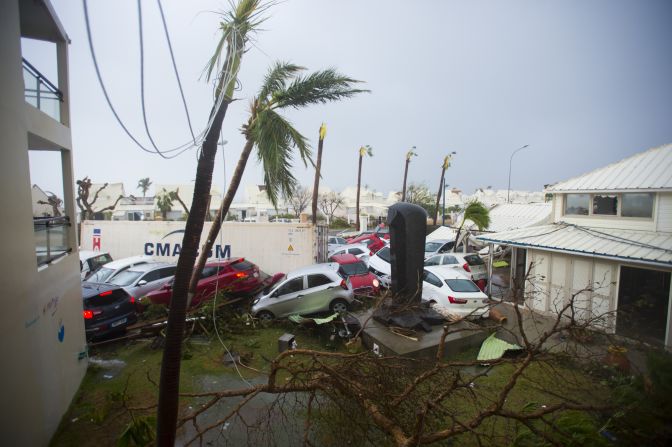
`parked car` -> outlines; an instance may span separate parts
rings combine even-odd
[[[191,306],[196,306],[211,298],[219,291],[225,291],[231,294],[242,295],[252,292],[263,285],[260,276],[259,268],[253,263],[242,258],[235,258],[224,261],[207,263],[201,274],[201,278],[197,284],[196,293],[191,302]],[[145,296],[154,304],[160,304],[169,305],[172,294],[172,280]]]
[[[440,239],[432,240],[426,241],[425,248],[425,259],[436,254],[446,253],[452,250],[454,246],[454,240]]]
[[[113,259],[108,252],[93,251],[85,250],[79,250],[81,280],[85,280],[104,265],[113,261]]]
[[[335,262],[339,264],[338,272],[340,276],[350,282],[352,288],[355,294],[359,294],[374,295],[379,293],[380,287],[380,281],[368,269],[366,264],[355,256],[351,254],[341,254],[329,257],[329,262]]]
[[[344,238],[336,236],[330,236],[328,239],[328,252],[332,252],[341,247],[348,244]]]
[[[474,253],[465,254],[463,253],[446,253],[444,254],[431,256],[425,260],[424,266],[444,266],[456,268],[464,270],[473,281],[478,285],[481,290],[484,290],[487,284],[488,276],[487,269],[483,260],[478,254]]]
[[[127,293],[124,289],[116,285],[89,283],[83,283],[82,287],[83,307],[83,315],[87,340],[118,332],[124,332],[129,325],[134,324],[137,320],[135,305],[135,298]]]
[[[98,283],[105,283],[112,279],[115,275],[132,267],[153,262],[153,258],[149,256],[134,256],[110,262],[104,265],[86,279],[87,282]]]
[[[389,246],[385,246],[372,256],[369,258],[368,265],[369,271],[375,275],[383,287],[389,288],[391,284],[391,271],[390,248]]]
[[[147,263],[134,266],[115,275],[107,282],[109,283],[123,287],[125,291],[135,298],[140,298],[157,289],[173,279],[176,267],[175,264],[163,263]]]
[[[367,246],[363,244],[347,244],[337,249],[333,252],[329,252],[329,256],[332,256],[342,254],[352,254],[356,256],[366,262],[371,254],[371,252]]]
[[[348,244],[353,244],[357,243],[361,244],[365,244],[372,254],[376,252],[385,246],[385,242],[381,239],[375,234],[365,234],[348,240]]]
[[[253,316],[266,321],[295,314],[309,314],[324,311],[345,312],[354,299],[354,293],[346,281],[338,273],[339,263],[326,263],[307,267],[288,273],[286,279],[266,293],[262,292],[254,301],[251,310]]]
[[[451,313],[464,317],[469,316],[486,318],[489,314],[488,298],[471,279],[462,272],[453,268],[442,266],[432,266],[424,268],[423,278],[422,301],[434,303],[446,309]]]

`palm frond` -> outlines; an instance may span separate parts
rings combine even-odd
[[[489,209],[481,202],[476,200],[468,203],[465,208],[463,220],[471,220],[481,231],[488,228],[490,223]]]
[[[359,93],[368,92],[370,90],[353,88],[360,81],[344,76],[332,69],[317,71],[306,76],[296,77],[290,85],[283,89],[273,93],[273,104],[275,108],[293,107],[298,108],[308,105],[321,103],[325,103],[351,97]]]
[[[413,146],[411,150],[409,150],[406,154],[406,159],[409,160],[414,156],[416,156],[418,155],[416,151],[415,153],[416,146]]]
[[[262,87],[259,92],[258,97],[260,100],[265,101],[269,99],[273,92],[285,89],[287,80],[306,68],[291,63],[277,61],[271,68],[265,77]]]
[[[298,148],[299,154],[305,164],[310,160],[311,150],[306,138],[297,131],[287,120],[271,109],[264,109],[258,114],[250,131],[251,136],[256,143],[258,159],[263,164],[264,178],[267,195],[272,204],[276,207],[280,195],[289,195],[298,183],[292,173],[292,151],[294,147]]]

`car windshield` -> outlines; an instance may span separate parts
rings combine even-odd
[[[427,242],[424,251],[427,252],[434,252],[438,250],[442,247],[443,243],[439,242]]]
[[[115,271],[112,269],[103,267],[97,271],[86,280],[89,282],[100,283],[105,282],[105,280]]]
[[[449,288],[455,292],[479,292],[481,291],[478,287],[473,281],[465,279],[450,279],[445,281]]]
[[[343,244],[343,245],[347,244],[346,240],[342,238],[338,237],[337,236],[334,240],[336,244]]]
[[[362,261],[354,263],[348,264],[344,264],[339,267],[339,272],[342,276],[347,277],[353,275],[358,275],[367,274],[368,270],[365,264]]]
[[[136,271],[126,270],[113,277],[109,282],[109,283],[121,286],[127,286],[135,282],[143,273]]]
[[[378,257],[385,261],[389,263],[391,262],[390,257],[390,249],[389,247],[385,247],[376,253]]]
[[[479,265],[484,265],[484,262],[482,258],[478,255],[474,254],[475,255],[470,255],[463,257],[470,266]]]

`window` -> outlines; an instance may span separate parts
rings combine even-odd
[[[308,288],[312,288],[317,287],[331,283],[332,282],[334,282],[324,275],[320,274],[316,274],[318,275],[308,275]]]
[[[449,288],[455,292],[482,292],[478,287],[473,281],[465,279],[453,279],[451,280],[446,280],[446,284],[447,284]]]
[[[112,258],[109,254],[105,253],[95,257],[88,260],[89,266],[89,270],[92,272],[96,271],[97,269],[110,262],[112,262]]]
[[[593,214],[602,215],[617,215],[618,207],[618,197],[615,195],[593,195]]]
[[[459,262],[455,256],[448,255],[444,255],[443,258],[442,264],[444,265],[449,264],[459,264]]]
[[[622,209],[621,213],[623,217],[640,217],[651,218],[653,215],[653,199],[654,195],[651,193],[624,193],[622,196],[622,203],[621,205]]]
[[[274,296],[280,296],[298,292],[303,290],[303,276],[301,276],[288,281],[280,287],[279,287]]]
[[[334,239],[336,239],[336,243],[339,244],[347,244],[346,240],[342,238],[338,237],[336,238]]]
[[[441,261],[441,256],[434,256],[425,261],[425,266],[433,266],[440,265]]]
[[[589,215],[590,194],[566,194],[565,199],[565,215]]]
[[[213,266],[209,267],[205,266],[201,274],[201,279],[207,278],[217,274],[218,270],[218,266]]]
[[[244,260],[242,260],[231,265],[235,270],[240,271],[244,271],[251,270],[254,268],[254,264]]]
[[[353,249],[349,249],[348,251],[350,254],[357,255],[364,253],[364,251],[359,248],[351,248]]]
[[[173,266],[161,269],[159,275],[159,279],[168,278],[166,277],[174,276],[175,274],[176,267]]]
[[[339,267],[339,272],[342,276],[347,277],[353,275],[362,275],[368,272],[366,265],[362,261],[349,264],[344,264]]]
[[[389,263],[391,262],[390,257],[390,248],[388,247],[384,247],[375,254],[381,259]]]
[[[435,252],[439,250],[442,246],[442,243],[438,242],[427,242],[425,246],[425,252]]]
[[[116,285],[121,286],[128,286],[134,283],[142,274],[142,272],[134,271],[130,270],[126,270],[121,272],[113,277],[109,282]]]
[[[423,275],[423,281],[424,281],[434,286],[438,287],[442,287],[442,283],[440,279],[437,276],[430,272],[426,270],[424,270]]]
[[[150,282],[155,281],[161,278],[160,274],[160,270],[157,269],[146,273],[141,279],[145,281]]]
[[[483,260],[479,255],[475,254],[474,255],[470,255],[464,256],[465,261],[471,266],[480,265],[484,265],[484,261]]]

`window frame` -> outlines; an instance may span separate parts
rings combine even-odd
[[[612,219],[626,219],[629,221],[641,221],[650,222],[655,221],[657,209],[657,192],[645,191],[617,192],[602,191],[591,193],[584,192],[570,193],[562,193],[562,216],[565,217],[583,219],[587,218]],[[623,200],[623,196],[632,194],[650,194],[652,198],[651,215],[647,217],[623,216],[622,212]],[[567,202],[567,196],[576,194],[579,195],[589,195],[589,201],[588,214],[569,214],[566,212]],[[617,202],[617,211],[615,215],[594,213],[594,200],[596,196],[612,196],[616,198]]]

